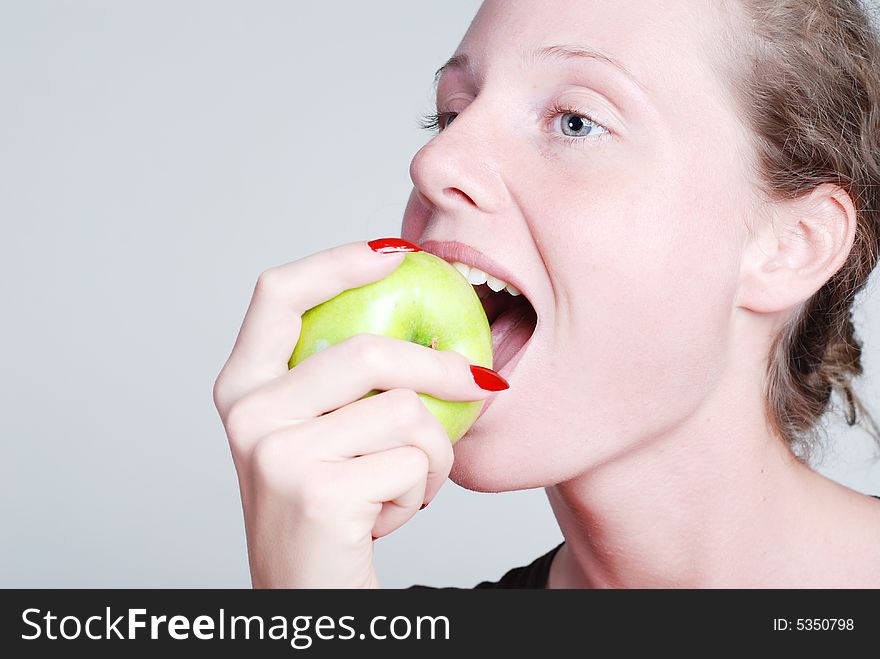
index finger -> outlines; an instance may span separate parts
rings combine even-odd
[[[302,313],[336,296],[346,290],[359,287],[384,278],[400,265],[405,257],[405,251],[418,251],[417,247],[406,248],[407,242],[393,252],[378,252],[371,248],[384,241],[358,241],[326,249],[289,263],[268,269],[260,275],[234,346],[221,374],[228,397],[234,400],[257,387],[286,373],[289,361],[300,335]]]

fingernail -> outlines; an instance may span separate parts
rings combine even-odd
[[[422,510],[426,508],[428,504],[427,502],[421,505],[420,510]]]
[[[423,251],[418,246],[403,239],[391,237],[392,238],[383,238],[370,241],[368,244],[373,251],[385,254],[405,252],[414,252]]]
[[[492,369],[487,368],[471,364],[470,369],[477,385],[484,390],[497,391],[508,389],[509,385],[507,381]]]
[[[370,536],[372,537],[372,541],[375,542],[378,538],[375,536]]]

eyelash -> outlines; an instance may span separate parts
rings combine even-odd
[[[455,113],[446,112],[440,111],[442,112],[429,113],[422,116],[419,122],[419,127],[424,130],[437,131],[439,128],[441,120],[445,119],[450,115]]]
[[[568,107],[555,102],[543,112],[544,120],[548,121],[560,115],[573,114],[578,116],[606,131],[601,136],[593,137],[588,136],[580,137],[571,137],[552,132],[554,139],[559,139],[572,146],[583,147],[585,141],[603,141],[612,137],[612,132],[603,124],[593,119],[589,114],[574,108]],[[420,121],[420,128],[440,132],[440,125],[451,116],[459,113],[443,111],[430,113],[423,116]]]

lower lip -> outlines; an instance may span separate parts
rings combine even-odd
[[[508,380],[519,361],[531,343],[537,333],[537,326],[529,339],[519,350],[498,372],[503,377]],[[478,419],[487,411],[494,401],[498,394],[504,391],[493,393],[488,399],[477,418]]]

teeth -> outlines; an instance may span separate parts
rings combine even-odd
[[[461,273],[463,277],[468,278],[469,270],[470,270],[469,266],[460,262],[452,262],[453,267]]]
[[[460,262],[452,262],[452,265],[474,286],[486,283],[492,291],[498,292],[504,289],[512,296],[517,296],[521,294],[519,290],[511,284],[509,284],[498,278],[488,274],[479,269]]]
[[[501,290],[507,285],[504,281],[497,278],[493,276],[489,275],[486,282],[489,288],[495,292],[499,292]]]
[[[477,268],[471,267],[467,278],[469,282],[474,285],[478,285],[486,283],[488,274],[482,271]]]

